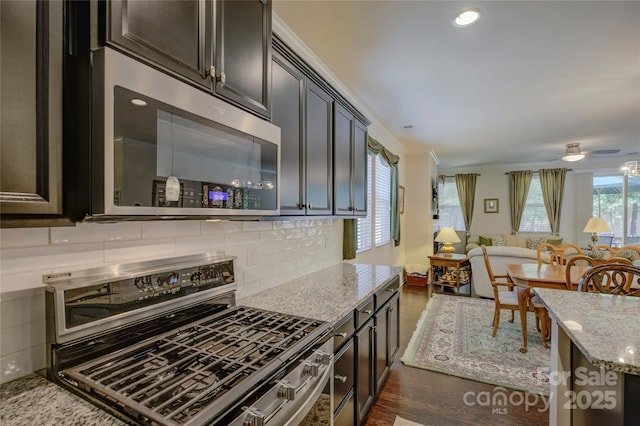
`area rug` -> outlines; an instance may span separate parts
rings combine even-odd
[[[439,372],[503,387],[549,396],[550,349],[544,348],[540,340],[540,335],[535,326],[535,318],[532,312],[527,318],[528,332],[528,352],[523,354],[519,350],[522,345],[522,336],[518,311],[512,324],[508,322],[510,311],[502,310],[499,330],[495,338],[491,336],[492,330],[491,324],[495,306],[493,300],[452,296],[436,294],[429,302],[418,323],[415,331],[401,360],[405,365]]]
[[[422,424],[411,421],[410,421],[399,416],[396,416],[393,426],[423,426]]]

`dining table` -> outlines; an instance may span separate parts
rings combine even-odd
[[[531,305],[532,291],[533,288],[547,288],[561,290],[567,290],[566,281],[566,265],[527,263],[506,263],[505,266],[507,275],[517,288],[519,313],[520,313],[523,341],[523,345],[519,352],[523,353],[527,352],[527,312],[533,310]],[[577,284],[585,270],[582,266],[571,266],[571,279],[573,285]],[[547,343],[548,331],[543,323],[542,330],[542,339],[544,347],[549,347]]]

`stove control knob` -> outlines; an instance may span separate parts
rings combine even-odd
[[[246,414],[243,422],[243,426],[263,426],[265,421],[265,414],[260,410],[254,407],[250,407],[246,409]]]
[[[301,373],[305,376],[314,377],[318,377],[320,372],[320,366],[317,362],[304,361],[303,373]]]
[[[287,381],[282,381],[279,386],[278,393],[279,398],[286,401],[294,401],[296,394],[296,386],[291,383]]]
[[[331,354],[321,350],[316,351],[316,357],[315,362],[321,365],[327,366],[330,365],[331,361]]]

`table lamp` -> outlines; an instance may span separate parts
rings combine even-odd
[[[440,250],[443,255],[449,257],[455,252],[455,248],[453,247],[452,243],[456,243],[461,241],[453,228],[443,228],[438,234],[435,239],[436,242],[444,243]]]
[[[591,217],[587,223],[583,231],[583,232],[587,233],[591,233],[591,239],[593,242],[594,247],[598,240],[598,233],[606,233],[611,232],[611,230],[603,219],[599,217]]]

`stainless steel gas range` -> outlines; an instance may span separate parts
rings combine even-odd
[[[235,305],[234,259],[203,254],[117,265],[45,276],[47,302],[48,377],[129,423],[148,425],[263,425],[332,424],[332,393],[330,377],[333,370],[333,341],[330,334],[330,324],[321,321]]]

